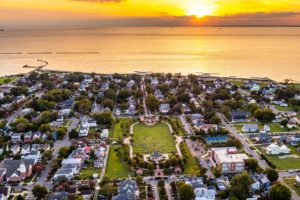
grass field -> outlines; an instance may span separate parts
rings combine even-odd
[[[176,151],[174,138],[173,137],[170,133],[168,126],[165,124],[161,123],[153,126],[147,126],[142,124],[138,124],[134,126],[133,144],[133,148],[135,153],[146,154],[150,154],[154,152],[154,151],[158,151],[162,153],[170,153],[174,151]]]
[[[0,85],[11,82],[12,81],[18,78],[17,76],[12,76],[10,77],[0,77]]]
[[[94,175],[92,174],[98,174],[98,178],[100,176],[101,170],[102,169],[92,168],[94,167],[90,167],[88,168],[82,169],[79,176],[81,180],[89,179],[90,178]]]
[[[124,162],[118,157],[116,151],[114,151],[120,147],[121,146],[111,146],[109,152],[108,162],[106,172],[106,176],[110,178],[124,178],[129,176],[127,175],[131,175],[132,177],[132,172],[128,164],[124,161]]]
[[[178,133],[179,136],[184,136],[185,134],[182,123],[179,119],[178,117],[172,117],[170,118],[172,122],[176,125],[176,129]]]
[[[129,134],[130,125],[132,124],[132,119],[126,118],[121,118],[117,123],[116,121],[112,130],[111,128],[111,132],[110,137],[113,138],[120,138],[118,137],[122,138],[124,133],[126,133],[128,136]],[[127,126],[127,128],[124,127]],[[122,127],[123,125],[123,129]]]
[[[295,178],[284,178],[284,182],[293,190],[297,193],[298,196],[300,196],[300,186],[297,186],[297,182],[296,182]]]
[[[281,170],[298,169],[300,169],[300,154],[298,153],[296,148],[291,146],[289,146],[287,147],[291,149],[291,153],[289,154],[295,154],[299,156],[299,158],[291,158],[293,157],[281,159],[278,155],[271,155],[265,154],[265,155],[269,160],[271,162],[276,166],[276,169]],[[263,153],[265,153],[265,151],[263,147],[261,146],[255,146]]]
[[[186,143],[182,143],[181,146],[181,151],[186,153],[185,154],[187,159],[187,160],[184,167],[184,174],[192,174],[196,175],[200,173],[200,169],[198,164],[197,162],[191,154],[188,147]]]

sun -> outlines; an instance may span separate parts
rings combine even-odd
[[[187,5],[186,15],[187,14],[189,16],[194,16],[201,17],[213,14],[214,10],[214,5],[204,0],[190,0]]]

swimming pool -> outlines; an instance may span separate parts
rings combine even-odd
[[[228,136],[213,136],[211,137],[206,137],[206,139],[205,139],[207,143],[211,144],[212,143],[217,143],[226,142],[228,140]]]

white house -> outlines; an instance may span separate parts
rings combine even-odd
[[[87,125],[86,127],[83,123],[82,125],[79,132],[79,137],[84,137],[88,136],[89,130],[89,126]]]
[[[101,135],[102,140],[103,139],[107,139],[108,138],[109,130],[107,129],[103,129]]]
[[[211,186],[207,187],[203,186],[204,187],[198,187],[194,189],[195,195],[195,200],[215,200],[216,191],[214,187],[209,187]]]
[[[161,113],[168,113],[170,110],[170,105],[168,104],[160,104],[159,109]]]
[[[285,145],[279,146],[277,144],[273,143],[269,145],[266,149],[266,153],[269,154],[275,155],[282,154],[286,154],[290,153],[290,149],[286,146]]]

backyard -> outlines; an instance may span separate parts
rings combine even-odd
[[[296,147],[288,146],[289,149],[291,149],[291,153],[290,154],[282,155],[271,155],[265,154],[265,155],[272,164],[276,166],[276,169],[280,170],[299,169],[300,167],[300,155],[297,151],[297,149]],[[263,153],[265,153],[265,147],[267,146],[255,146]],[[286,157],[281,157],[284,156]],[[287,155],[289,156],[286,156]]]
[[[166,124],[162,123],[152,126],[147,126],[142,124],[138,124],[134,126],[133,145],[134,153],[146,154],[150,154],[154,152],[154,151],[158,151],[161,153],[170,153],[176,151],[174,139],[169,130],[169,128]]]
[[[124,133],[127,133],[125,134],[129,135],[130,126],[132,122],[132,119],[128,118],[123,118],[116,120],[116,121],[113,127],[110,132],[110,137],[113,138],[122,138]]]
[[[98,178],[100,175],[101,171],[102,170],[97,168],[91,167],[87,167],[89,168],[86,168],[82,170],[81,171],[79,176],[81,180],[83,180],[91,178],[93,175],[94,174],[98,174]]]
[[[284,182],[293,190],[297,193],[298,196],[300,196],[300,187],[298,186],[297,185],[297,180],[296,182],[295,178],[284,178]]]
[[[123,178],[127,177],[132,174],[131,170],[129,166],[126,162],[127,161],[122,161],[121,158],[119,158],[116,150],[121,146],[111,146],[109,152],[108,162],[106,172],[106,176],[110,178]]]

